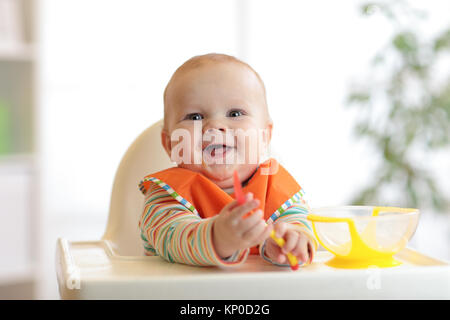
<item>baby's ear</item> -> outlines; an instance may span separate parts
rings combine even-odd
[[[162,145],[166,151],[170,159],[171,155],[171,139],[169,133],[163,128],[161,132],[161,141]]]
[[[270,144],[272,135],[272,132],[273,124],[271,120],[267,125],[267,126],[265,130],[265,134],[264,136],[265,142],[268,146]]]

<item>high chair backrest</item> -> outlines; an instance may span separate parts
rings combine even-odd
[[[115,175],[111,197],[108,221],[105,233],[102,239],[111,241],[110,242],[118,255],[143,255],[143,246],[138,226],[138,222],[144,205],[144,198],[138,187],[139,182],[148,174],[174,166],[161,143],[161,132],[163,124],[162,119],[148,128],[138,136],[128,149],[122,159]]]

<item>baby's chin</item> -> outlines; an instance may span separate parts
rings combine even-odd
[[[224,189],[233,187],[233,175],[235,170],[236,170],[241,181],[242,182],[248,179],[253,173],[257,169],[257,164],[219,164],[187,165],[181,164],[180,167],[201,173],[204,175],[220,187]]]

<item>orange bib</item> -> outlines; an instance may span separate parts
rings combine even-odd
[[[235,199],[234,193],[230,194],[227,193],[202,174],[183,168],[174,167],[148,175],[141,181],[139,186],[141,191],[145,194],[151,183],[155,183],[168,192],[172,197],[178,201],[188,209],[202,218],[209,218],[218,214],[224,206]],[[264,217],[267,223],[272,223],[293,203],[302,201],[303,191],[299,184],[295,180],[275,159],[270,159],[259,166],[256,172],[251,178],[243,189],[244,194],[252,192],[255,198],[260,199],[260,204],[259,208],[264,212]],[[254,254],[258,252],[257,248],[252,248],[251,253]]]

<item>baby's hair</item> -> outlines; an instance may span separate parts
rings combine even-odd
[[[179,67],[177,69],[172,76],[165,89],[163,98],[164,100],[164,118],[166,118],[167,100],[167,93],[169,86],[174,78],[178,75],[190,70],[197,68],[204,65],[208,63],[221,63],[228,62],[240,64],[246,67],[254,73],[261,85],[263,90],[264,96],[264,100],[267,106],[265,85],[260,76],[252,67],[245,62],[233,56],[224,54],[214,53],[210,53],[208,54],[195,56],[191,58],[185,62]]]

